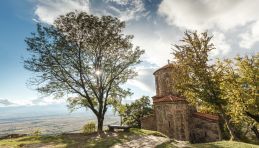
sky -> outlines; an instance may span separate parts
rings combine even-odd
[[[155,87],[153,75],[154,71],[168,62],[173,59],[171,45],[178,44],[185,30],[196,30],[200,32],[208,30],[213,37],[212,41],[215,45],[216,49],[210,53],[210,58],[229,58],[237,55],[254,54],[259,51],[259,20],[258,9],[259,1],[241,0],[156,0],[5,0],[0,1],[0,106],[21,106],[44,105],[65,103],[65,99],[56,100],[49,97],[43,97],[39,94],[29,85],[28,81],[34,74],[24,69],[22,60],[30,55],[26,50],[25,38],[30,36],[31,31],[35,33],[36,23],[52,24],[58,16],[74,10],[84,11],[97,16],[108,15],[117,17],[122,21],[126,22],[125,34],[129,34],[134,35],[133,44],[145,50],[145,54],[141,57],[142,63],[135,68],[139,75],[134,80],[129,80],[125,86],[131,89],[134,95],[126,99],[129,102],[138,98],[143,95],[155,96]]]

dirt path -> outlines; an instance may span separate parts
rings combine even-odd
[[[137,137],[137,138],[127,142],[121,144],[117,144],[112,147],[113,148],[153,148],[167,141],[169,141],[169,139],[164,137],[159,137],[151,135],[147,136]]]

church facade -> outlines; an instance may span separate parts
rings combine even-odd
[[[195,108],[189,105],[185,98],[179,97],[173,89],[173,81],[170,77],[174,74],[177,74],[172,69],[174,65],[173,64],[169,64],[154,72],[155,79],[156,83],[156,96],[153,97],[154,114],[141,119],[141,126],[143,129],[156,130],[160,132],[165,134],[171,138],[178,140],[185,141],[189,141],[194,143],[199,142],[209,142],[214,141],[221,140],[221,135],[219,125],[219,117],[215,115],[207,114],[198,112]]]

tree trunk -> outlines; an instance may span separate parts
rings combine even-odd
[[[122,120],[123,120],[121,115],[120,118],[120,124],[122,127]]]
[[[259,122],[259,115],[254,115],[249,112],[246,112],[246,115],[250,117],[256,121],[258,124]]]
[[[259,132],[256,126],[254,125],[251,129],[255,134],[257,139],[259,140]]]
[[[223,109],[221,105],[219,106],[219,110],[225,123],[226,123],[227,128],[231,137],[230,136],[230,140],[238,140],[237,136],[235,134],[233,127],[232,127],[228,118]]]
[[[97,116],[97,123],[98,121],[97,126],[98,124],[97,128],[97,132],[100,132],[98,133],[103,132],[103,126],[104,116],[102,115],[99,116]]]

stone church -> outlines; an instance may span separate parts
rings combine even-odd
[[[174,65],[172,64],[168,64],[154,72],[156,87],[156,96],[152,97],[153,99],[154,110],[154,114],[148,116],[141,119],[141,125],[143,129],[156,130],[167,135],[169,137],[177,140],[194,142],[209,142],[214,141],[221,140],[221,135],[219,127],[219,117],[215,115],[208,114],[197,112],[197,110],[189,105],[185,98],[179,97],[173,89],[172,91],[172,86],[173,82],[170,75],[177,74],[172,69]]]

